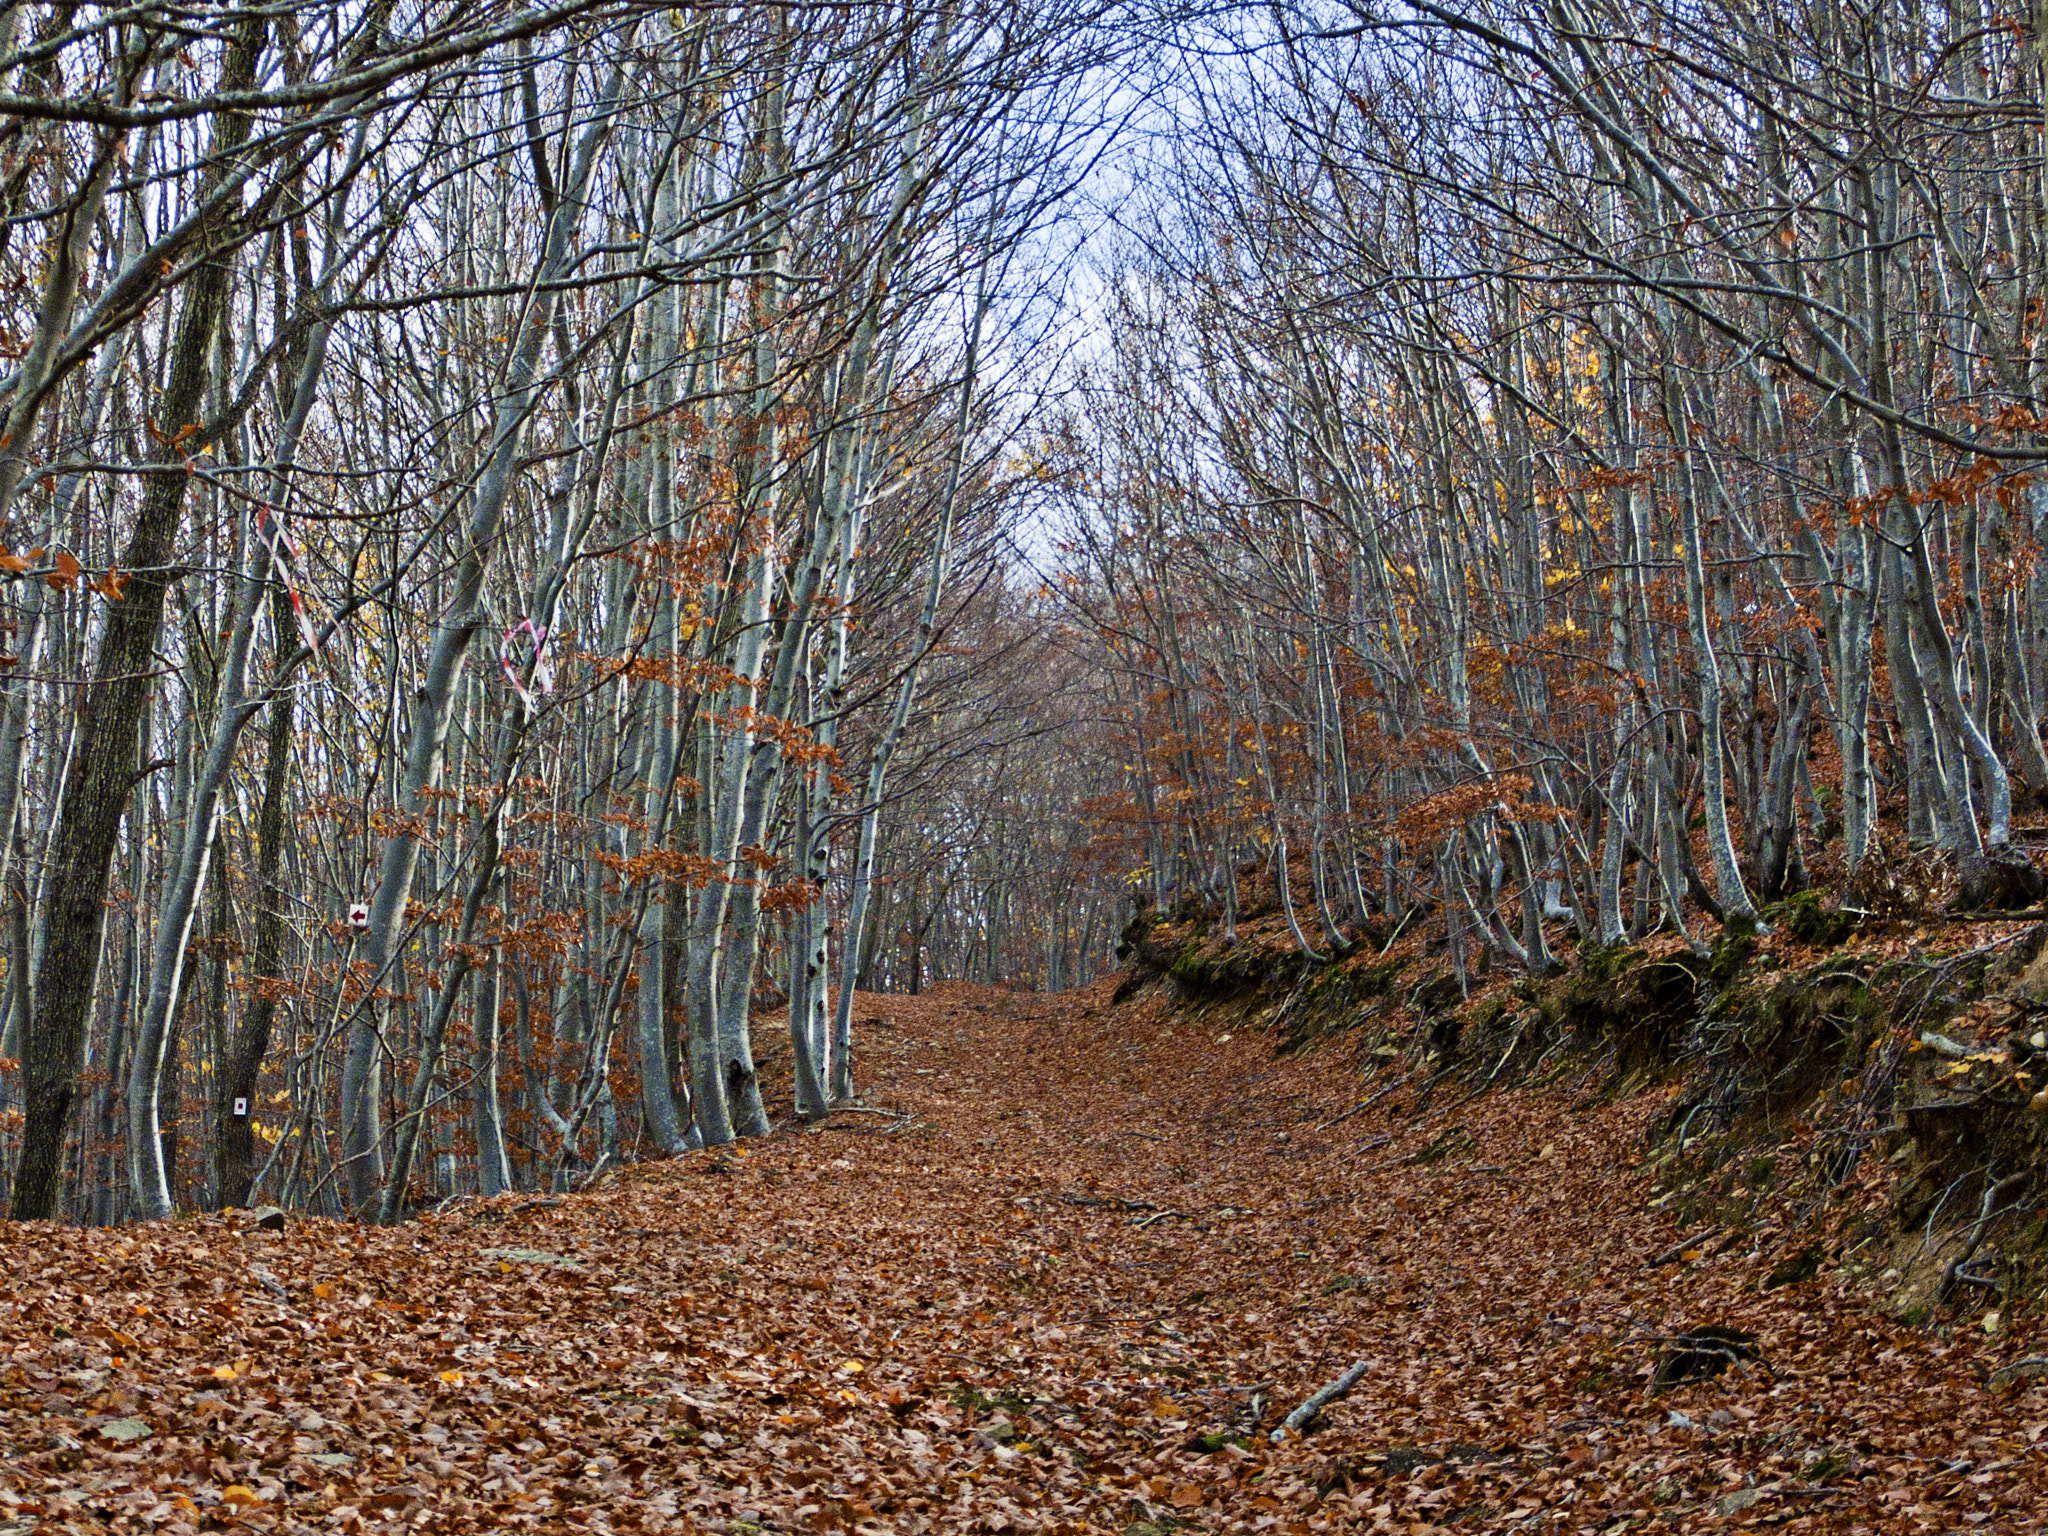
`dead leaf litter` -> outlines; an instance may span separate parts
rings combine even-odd
[[[865,1112],[737,1148],[633,1167],[591,1194],[462,1203],[394,1230],[294,1217],[278,1232],[233,1215],[110,1230],[0,1226],[0,1533],[95,1531],[1081,1532],[1572,1531],[2023,1532],[2043,1518],[2048,1391],[2035,1316],[1944,1334],[1890,1319],[1827,1262],[1801,1283],[1760,1287],[1784,1252],[1770,1230],[1692,1247],[1652,1197],[1644,1131],[1667,1102],[1657,1089],[1614,1100],[1581,1085],[1500,1092],[1416,1113],[1412,1089],[1358,1110],[1362,1079],[1339,1045],[1284,1059],[1258,1033],[1175,1018],[1157,996],[1112,1009],[1107,985],[1051,998],[961,985],[861,1002],[891,1023],[864,1036]],[[1336,1387],[1298,1430],[1286,1416]]]

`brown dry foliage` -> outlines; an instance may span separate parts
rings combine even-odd
[[[1419,1079],[1362,1113],[1355,1065],[1335,1048],[1281,1061],[1257,1034],[1172,1017],[1157,996],[1113,1010],[1107,988],[1050,997],[950,986],[921,998],[863,998],[873,1103],[915,1118],[846,1114],[815,1131],[639,1168],[584,1196],[464,1204],[396,1231],[298,1220],[280,1235],[220,1217],[109,1231],[9,1225],[0,1306],[0,1531],[1137,1531],[1684,1531],[1770,1525],[1801,1531],[2021,1531],[2043,1508],[2048,1386],[1992,1391],[1990,1369],[2038,1350],[2035,1319],[1943,1337],[1881,1316],[1828,1265],[1806,1283],[1759,1291],[1788,1234],[1713,1235],[1654,1268],[1680,1235],[1652,1203],[1641,1151],[1666,1091],[1607,1097],[1593,1080],[1411,1110]],[[1753,1333],[1761,1363],[1651,1396],[1658,1339],[1710,1321]],[[1280,1416],[1356,1359],[1372,1368],[1313,1434],[1268,1443]],[[1884,1196],[1875,1165],[1834,1220]]]

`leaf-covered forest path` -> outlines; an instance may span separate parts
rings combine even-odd
[[[1762,1292],[1783,1232],[1668,1252],[1679,1232],[1654,1205],[1642,1133],[1666,1102],[1656,1091],[1616,1101],[1571,1071],[1547,1088],[1468,1099],[1457,1085],[1365,1074],[1345,1043],[1277,1059],[1270,1038],[1170,1016],[1158,997],[1112,1009],[1107,988],[1048,997],[951,986],[919,998],[862,998],[866,1112],[736,1150],[636,1166],[587,1195],[460,1204],[395,1230],[296,1220],[281,1234],[222,1217],[108,1231],[0,1227],[0,1532],[103,1530],[981,1531],[1682,1530],[1768,1525],[1805,1530],[2038,1530],[2048,1383],[1993,1388],[1989,1373],[2036,1352],[2034,1318],[1946,1339],[1866,1308],[1842,1268]],[[1659,1338],[1708,1323],[1751,1333],[1759,1362],[1650,1394]],[[1307,1437],[1269,1437],[1289,1409],[1358,1360],[1367,1374]]]

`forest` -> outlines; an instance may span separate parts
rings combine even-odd
[[[912,994],[945,979],[1057,992],[1109,974],[1134,911],[1200,916],[1228,937],[1262,888],[1304,960],[1424,941],[1468,989],[1495,968],[1542,977],[1576,951],[1667,936],[1698,953],[1805,906],[1852,919],[2033,910],[2048,888],[2028,841],[2048,797],[2044,288],[2048,210],[2040,17],[1990,6],[1307,0],[1258,7],[994,0],[969,7],[460,0],[96,5],[50,0],[0,11],[0,904],[6,907],[0,1141],[12,1217],[105,1225],[254,1203],[390,1222],[458,1196],[575,1189],[605,1171],[818,1118],[858,1094],[855,992]],[[763,1098],[768,1046],[786,1055],[789,1103]]]
[[[2048,1490],[2048,244],[2048,10],[1890,0],[729,0],[0,0],[0,1420],[0,1536],[257,1531],[1109,1536],[2034,1530]]]

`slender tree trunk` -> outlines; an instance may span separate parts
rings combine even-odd
[[[285,990],[283,959],[286,895],[281,883],[292,742],[297,711],[295,691],[284,687],[272,697],[257,831],[255,933],[249,963],[249,998],[237,1022],[220,1072],[215,1111],[215,1174],[217,1198],[223,1206],[244,1206],[249,1199],[254,1172],[256,1092],[262,1065],[268,1053],[278,1005]],[[288,600],[280,589],[272,606],[275,624],[290,624]]]
[[[1721,674],[1709,619],[1696,479],[1686,426],[1684,399],[1667,374],[1666,408],[1683,457],[1678,472],[1682,478],[1679,497],[1687,600],[1695,659],[1699,674],[1700,758],[1709,850],[1720,903],[1730,917],[1754,917],[1755,909],[1740,870],[1727,813],[1724,762]]]
[[[476,977],[475,1000],[475,1041],[470,1092],[478,1161],[478,1191],[486,1199],[514,1188],[506,1146],[498,1089],[499,1063],[502,949],[495,949],[481,974]]]

